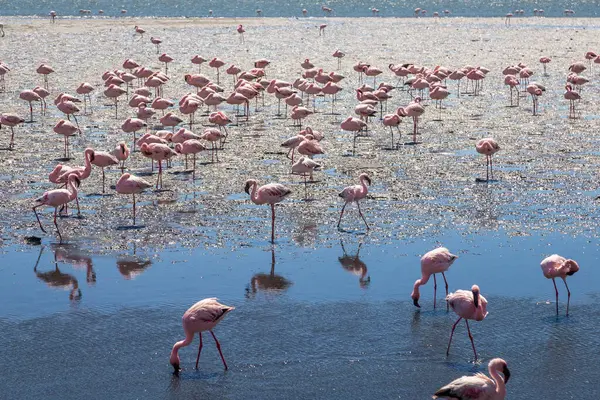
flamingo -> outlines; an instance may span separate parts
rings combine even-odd
[[[91,98],[90,94],[94,89],[94,88],[90,83],[84,82],[76,89],[76,93],[83,95],[84,103],[84,114],[87,114],[87,104],[89,101],[90,107],[91,110]]]
[[[460,320],[464,318],[476,360],[477,360],[477,355],[473,339],[468,322],[469,319],[477,321],[481,321],[489,314],[486,310],[487,306],[487,300],[480,294],[480,290],[477,285],[473,285],[471,291],[461,290],[449,294],[446,299],[452,309],[459,317],[457,321],[453,325],[449,341],[446,355],[448,356],[453,335],[456,327]]]
[[[54,223],[61,242],[62,242],[62,236],[57,223],[57,214],[59,206],[63,206],[77,197],[77,189],[80,184],[79,178],[74,174],[69,176],[66,189],[56,189],[45,192],[43,195],[35,200],[38,204],[32,208],[33,210],[42,232],[46,233],[42,225],[36,210],[38,207],[45,206],[50,206],[55,208],[54,215]]]
[[[159,165],[159,170],[156,185],[156,189],[162,188],[162,160],[168,160],[177,154],[176,152],[167,145],[159,143],[142,143],[140,150],[142,154],[150,158],[154,161],[158,161]]]
[[[580,94],[573,90],[572,86],[568,83],[565,87],[566,90],[564,94],[564,98],[568,100],[569,100],[570,104],[569,109],[569,118],[576,118],[575,103],[575,101],[579,101],[581,99]]]
[[[556,286],[555,280],[558,276],[564,281],[568,294],[568,298],[566,316],[569,316],[569,307],[571,294],[566,281],[566,277],[574,275],[575,273],[579,271],[579,266],[577,262],[571,259],[565,259],[564,257],[554,254],[544,259],[541,263],[542,270],[545,277],[553,280],[556,296],[556,312],[558,316],[558,290]]]
[[[175,151],[180,154],[185,154],[185,168],[187,171],[188,167],[187,162],[187,158],[188,154],[193,154],[193,179],[195,179],[196,161],[196,154],[206,150],[206,147],[202,143],[197,140],[193,139],[189,139],[181,143],[177,143],[175,146]]]
[[[164,63],[165,65],[165,74],[168,74],[168,63],[172,62],[174,60],[172,57],[165,53],[162,53],[158,58],[159,61]]]
[[[485,138],[478,141],[476,145],[476,150],[478,153],[486,155],[486,181],[488,181],[491,174],[493,180],[493,167],[492,156],[501,149],[500,147],[494,139],[490,138]]]
[[[202,347],[202,332],[209,331],[213,337],[224,365],[226,371],[228,368],[222,353],[220,344],[212,330],[228,313],[236,308],[219,303],[217,298],[207,298],[198,302],[188,309],[184,314],[182,320],[184,332],[186,336],[185,340],[179,341],[173,346],[170,357],[170,362],[174,369],[174,374],[178,375],[180,368],[180,360],[178,352],[181,347],[187,346],[191,343],[196,332],[198,333],[200,341],[196,364],[196,369],[198,368],[198,364]]]
[[[50,66],[45,64],[41,64],[36,70],[36,72],[44,76],[44,86],[48,91],[49,89],[48,75],[54,72],[54,69]]]
[[[118,97],[126,93],[126,90],[125,90],[114,84],[111,84],[105,89],[104,94],[106,96],[114,99],[115,111],[115,119],[119,118],[118,117]]]
[[[352,202],[356,202],[358,209],[358,211],[366,226],[367,230],[370,229],[368,224],[360,209],[360,205],[359,201],[367,196],[368,191],[367,184],[369,185],[373,184],[370,178],[366,173],[361,173],[359,177],[360,185],[349,186],[343,189],[338,195],[344,199],[345,203],[341,211],[337,226],[339,229],[346,205]]]
[[[440,247],[426,253],[421,259],[421,271],[422,277],[415,282],[411,296],[414,306],[421,308],[418,302],[420,297],[419,287],[426,284],[431,276],[432,274],[434,278],[434,310],[436,306],[436,294],[437,288],[436,273],[441,273],[445,283],[446,291],[446,296],[448,296],[448,284],[445,275],[446,272],[458,257],[450,252],[446,247]]]
[[[11,131],[11,137],[9,145],[10,150],[14,149],[14,127],[25,122],[24,119],[13,114],[2,114],[0,117],[0,129],[4,125],[10,127]]]
[[[540,58],[539,61],[543,66],[544,70],[544,76],[547,76],[547,72],[546,68],[547,64],[551,62],[551,58],[547,57],[548,56],[544,56]]]
[[[400,132],[399,125],[402,121],[401,117],[397,114],[388,114],[383,117],[383,124],[384,126],[388,126],[390,128],[391,138],[391,149],[398,148],[398,144],[394,145],[394,142],[393,127],[397,127],[396,128],[398,132],[398,136],[400,136]]]
[[[360,131],[367,128],[367,123],[359,119],[351,117],[348,117],[347,119],[341,122],[340,127],[343,130],[347,131],[354,132],[353,147],[353,155],[355,154],[356,142],[357,137]]]
[[[245,42],[244,38],[244,34],[245,30],[242,25],[243,24],[239,24],[237,27],[237,31],[240,36],[240,42],[243,43]]]
[[[413,118],[413,143],[417,144],[416,136],[418,132],[418,119],[425,111],[424,107],[420,104],[421,100],[421,97],[416,97],[409,105],[403,108],[401,107],[397,109],[397,114],[403,117],[408,116]]]
[[[310,180],[313,180],[313,171],[319,171],[322,165],[318,163],[307,157],[302,157],[297,160],[297,162],[292,165],[291,170],[292,173],[301,175],[304,179],[305,193],[305,199],[307,196],[307,174],[310,174]]]
[[[69,121],[61,120],[54,126],[53,131],[56,133],[64,136],[64,155],[65,159],[70,159],[69,147],[69,143],[68,138],[75,135],[79,130],[77,126],[73,124]]]
[[[478,373],[472,376],[463,376],[442,387],[434,393],[433,399],[443,398],[448,399],[483,400],[504,400],[506,395],[506,385],[510,378],[511,374],[505,361],[500,358],[491,359],[488,365],[488,371],[491,378],[481,373]],[[504,377],[500,376],[499,373],[503,373]]]
[[[119,161],[120,161],[121,167],[121,172],[124,173],[125,163],[125,162],[129,157],[130,153],[130,149],[127,146],[125,142],[120,142],[113,150],[111,154]]]
[[[119,161],[116,157],[111,154],[107,152],[97,151],[93,151],[90,161],[92,164],[102,169],[102,181],[103,179],[102,193],[105,193],[105,168],[114,165],[118,165]]]
[[[124,194],[131,194],[133,198],[133,225],[135,225],[136,217],[136,204],[135,195],[141,193],[146,189],[152,186],[152,185],[143,179],[139,177],[132,175],[128,173],[124,173],[117,182],[116,187],[117,193]]]
[[[162,42],[163,41],[159,38],[155,37],[151,37],[150,39],[151,43],[155,45],[156,47],[156,54],[160,54],[160,45]]]
[[[252,178],[246,181],[244,190],[248,194],[250,194],[251,201],[255,204],[269,204],[271,208],[272,231],[271,234],[271,242],[274,243],[275,235],[275,204],[282,201],[293,192],[291,190],[283,185],[276,183],[271,183],[258,187],[258,182]]]
[[[35,101],[40,101],[41,103],[42,99],[39,94],[32,90],[24,90],[19,95],[20,99],[24,100],[29,103],[30,113],[30,121],[28,122],[33,122],[33,108],[32,103]]]

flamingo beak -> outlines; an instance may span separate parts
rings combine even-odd
[[[249,194],[249,190],[251,185],[250,183],[246,183],[244,190],[247,194]]]
[[[503,373],[504,377],[504,381],[505,385],[509,380],[511,375],[510,372],[510,371],[506,365],[504,365],[502,373]]]
[[[418,302],[419,298],[414,298],[413,301],[413,305],[419,308],[421,307]]]
[[[479,306],[479,292],[473,292],[473,296],[475,308],[478,308]]]
[[[368,177],[367,176],[365,180],[369,183],[367,184],[371,185],[372,183],[372,182],[370,178]]]
[[[180,365],[177,363],[171,363],[174,369],[173,375],[175,376],[179,376],[180,369]]]

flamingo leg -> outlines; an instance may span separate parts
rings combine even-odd
[[[274,239],[275,221],[275,205],[273,204],[271,204],[272,218],[272,227],[271,242],[274,243]]]
[[[195,180],[196,161],[196,153],[194,153],[193,156],[193,180]]]
[[[102,169],[102,175],[103,181],[102,192],[104,195],[105,191],[105,172],[103,167]]]
[[[342,208],[338,222],[337,226],[338,228],[339,229],[341,222],[342,217],[344,213],[345,208],[348,203],[346,202]]]
[[[361,211],[360,206],[360,204],[357,200],[357,205],[359,213],[359,214],[363,220],[366,226],[367,230],[370,230],[370,228],[364,216]]]
[[[11,138],[9,146],[10,149],[13,149],[14,147],[14,129],[11,125]]]
[[[445,283],[446,297],[448,296],[448,291],[449,287],[445,276],[445,273],[443,272],[441,273]],[[447,311],[449,311],[449,305],[446,301],[447,307]]]
[[[133,193],[133,224],[135,227],[136,219],[136,206],[135,193]]]
[[[461,321],[462,317],[459,317],[457,321],[455,323],[452,328],[450,337],[447,349],[447,354],[446,352],[447,357],[449,355],[449,351],[450,349],[451,343],[455,329],[458,323]]]
[[[437,285],[436,275],[434,272],[433,276],[434,280],[434,310],[436,307],[436,301]]]
[[[558,290],[556,286],[555,280],[553,277],[553,282],[555,290],[556,300],[556,313],[558,317]]]
[[[567,284],[566,279],[563,279],[563,281],[567,290],[568,294],[568,298],[567,307],[566,316],[570,315],[569,314],[569,310],[570,300],[571,294],[569,288]]]
[[[227,369],[228,371],[228,367],[222,353],[220,344],[213,332],[212,333],[212,329],[210,332],[214,339],[218,350],[224,365],[226,371]]]
[[[54,223],[57,230],[57,232],[59,236],[60,242],[62,242],[62,236],[59,228],[57,222],[57,208],[55,208],[54,215]]]
[[[198,365],[201,351],[203,346],[202,335],[202,333],[200,332],[198,333],[199,337],[199,346],[198,351],[195,368],[198,369]]]
[[[476,360],[478,359],[474,343],[473,336],[472,336],[468,322],[468,321],[466,318],[465,320],[468,332],[468,335],[470,339],[474,353],[475,359]]]
[[[490,172],[492,180],[494,179],[493,174],[493,160],[491,155],[489,156],[490,166]]]
[[[45,233],[47,233],[46,232],[42,225],[36,210],[39,206],[40,207],[44,205],[42,204],[35,206],[32,208],[33,210],[40,227],[41,231]]]

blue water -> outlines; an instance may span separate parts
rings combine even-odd
[[[322,2],[266,0],[232,0],[228,1],[216,0],[191,0],[169,1],[133,0],[126,1],[104,0],[0,0],[0,16],[34,15],[47,16],[50,10],[54,10],[61,16],[79,15],[79,9],[87,9],[92,11],[92,15],[97,15],[97,10],[103,10],[106,16],[121,16],[121,10],[126,8],[128,17],[181,17],[206,17],[211,9],[214,17],[255,17],[257,8],[261,10],[264,17],[302,17],[302,8],[308,11],[307,16],[325,16],[320,6],[325,4],[334,10],[330,16],[345,17],[361,17],[372,16],[371,8],[375,7],[379,9],[379,15],[383,17],[412,17],[416,7],[427,10],[430,17],[436,10],[441,16],[444,9],[452,12],[451,16],[472,17],[497,17],[518,9],[526,10],[526,15],[531,16],[534,9],[543,9],[548,17],[562,16],[565,9],[575,10],[576,17],[595,17],[599,16],[598,1],[498,1],[474,0],[469,1],[449,0],[398,1],[386,0],[367,1],[355,0],[343,0]]]

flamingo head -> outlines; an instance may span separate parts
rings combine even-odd
[[[127,147],[125,143],[121,142],[119,145],[122,153],[125,154],[127,150]]]
[[[479,302],[480,290],[478,286],[477,285],[473,285],[472,288],[473,297],[475,308],[479,308]]]
[[[507,364],[504,360],[500,358],[498,358],[491,360],[489,364],[490,368],[502,373],[504,376],[504,383],[506,384],[510,378],[511,374],[509,368],[508,370]]]
[[[370,178],[366,173],[362,173],[359,178],[360,181],[364,180],[369,186],[373,183],[372,182]]]
[[[419,300],[420,296],[419,289],[420,280],[417,280],[415,283],[413,291],[411,294],[411,297],[413,301],[413,305],[419,308],[421,307],[419,304]]]
[[[244,191],[248,194],[250,194],[250,189],[252,186],[257,184],[256,180],[251,179],[246,181]]]
[[[579,266],[577,262],[571,259],[565,260],[564,267],[568,267],[569,271],[567,274],[569,276],[575,275],[574,274],[579,271]]]
[[[171,355],[170,362],[174,369],[173,375],[178,376],[181,369],[180,366],[180,361],[179,357],[177,353]]]

